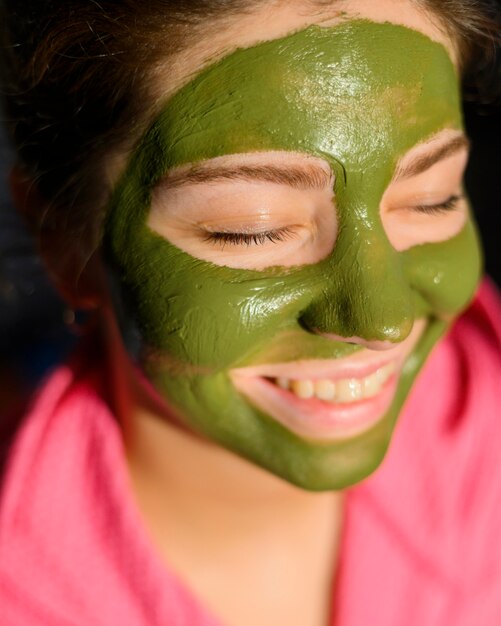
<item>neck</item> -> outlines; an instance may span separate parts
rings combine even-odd
[[[319,579],[328,580],[335,562],[342,517],[343,497],[341,493],[312,493],[300,489],[213,443],[204,439],[175,423],[166,412],[153,401],[131,365],[124,367],[124,363],[130,363],[114,329],[106,332],[107,341],[113,344],[108,351],[111,356],[111,375],[115,381],[114,388],[121,391],[113,403],[122,427],[131,484],[136,503],[155,546],[164,559],[189,577],[191,572],[203,569],[206,564],[198,562],[203,554],[212,563],[220,561],[221,555],[236,550],[248,560],[252,554],[281,562],[285,554],[295,554],[300,563],[317,569]],[[188,557],[196,554],[196,563]],[[256,562],[256,572],[262,566]]]
[[[261,522],[269,526],[277,524],[283,533],[282,520],[287,517],[289,526],[294,520],[304,518],[309,512],[317,514],[324,510],[334,510],[341,499],[341,494],[307,492],[296,487],[226,450],[172,423],[163,415],[159,415],[141,405],[133,411],[124,435],[130,472],[137,490],[158,497],[158,503],[168,503],[167,507],[171,512],[175,503],[177,512],[183,510],[189,516],[199,511],[208,524],[212,514],[220,520],[222,515],[234,518],[254,519],[254,526]]]

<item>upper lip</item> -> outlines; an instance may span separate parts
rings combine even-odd
[[[395,355],[392,359],[388,354],[384,357],[380,354],[368,355],[361,352],[350,356],[334,360],[304,360],[285,363],[267,364],[234,369],[230,371],[234,376],[277,378],[321,380],[320,379],[338,380],[348,378],[363,378],[370,375],[390,363],[399,360]],[[360,354],[360,358],[356,358]]]
[[[334,381],[351,378],[364,378],[391,363],[395,364],[397,372],[403,367],[405,361],[421,337],[427,322],[422,319],[416,321],[411,334],[403,341],[395,344],[393,348],[381,350],[365,347],[361,349],[343,357],[326,359],[304,359],[288,362],[259,364],[230,370],[230,375],[239,378],[287,378],[291,380],[317,380],[326,379]]]

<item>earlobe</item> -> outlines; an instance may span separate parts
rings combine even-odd
[[[21,165],[14,165],[9,174],[9,185],[14,205],[35,237],[36,248],[43,260],[53,282],[64,300],[73,308],[83,310],[99,309],[107,300],[104,273],[99,251],[88,251],[76,241],[59,228],[53,228],[52,214],[54,210],[41,194],[35,183]]]

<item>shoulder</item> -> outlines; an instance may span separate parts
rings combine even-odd
[[[497,623],[501,614],[501,544],[498,537],[501,524],[501,463],[498,456],[501,445],[501,301],[494,287],[485,281],[469,308],[435,349],[419,378],[400,419],[389,451],[381,467],[366,481],[349,491],[347,499],[343,554],[339,584],[340,616],[351,623],[405,623],[412,626],[427,623],[464,625]],[[360,601],[362,588],[364,601]]]
[[[99,549],[105,520],[110,518],[105,506],[114,507],[117,499],[113,480],[106,479],[115,475],[121,456],[119,429],[108,407],[101,389],[102,371],[94,373],[89,365],[78,359],[71,364],[62,366],[53,373],[39,391],[17,434],[9,453],[2,488],[0,514],[0,600],[3,606],[10,607],[18,619],[29,609],[33,615],[28,623],[74,623],[69,617],[80,602],[83,610],[88,608],[81,596],[81,574],[97,577],[102,582],[107,576],[98,577],[96,572],[106,572],[105,564]]]
[[[496,571],[501,584],[501,547],[498,538],[501,521],[501,463],[499,459],[501,444],[501,299],[495,287],[486,280],[481,286],[474,301],[436,348],[420,376],[400,420],[388,455],[379,471],[360,488],[360,498],[370,507],[380,512],[398,532],[404,542],[445,577],[460,583],[462,577],[470,583]]]
[[[10,624],[75,624],[118,624],[125,625],[183,623],[208,625],[213,623],[176,577],[164,568],[151,546],[131,493],[122,434],[117,420],[107,401],[108,381],[105,368],[97,368],[95,357],[84,363],[80,360],[55,372],[41,389],[14,442],[7,467],[0,509],[0,606]]]
[[[114,423],[101,393],[99,378],[90,373],[87,365],[78,358],[71,363],[63,365],[55,370],[36,393],[11,445],[7,456],[2,484],[0,516],[0,543],[3,536],[17,530],[15,521],[27,511],[28,502],[34,515],[44,515],[44,510],[50,507],[50,499],[58,489],[62,494],[77,477],[75,472],[82,467],[82,459],[89,451],[97,432],[105,438],[113,436]]]

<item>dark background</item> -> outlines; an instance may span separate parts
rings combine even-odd
[[[65,320],[71,320],[71,314],[57,296],[35,251],[33,240],[24,227],[21,219],[13,209],[8,193],[6,177],[11,161],[11,156],[0,128],[0,380],[0,407],[8,404],[10,392],[19,394],[19,385],[24,389],[30,388],[49,367],[63,358],[75,341],[75,334]],[[466,124],[473,148],[466,179],[468,189],[481,231],[485,250],[486,270],[497,283],[501,286],[501,262],[498,241],[501,231],[501,107],[480,114],[474,105],[465,105]]]
[[[11,155],[0,124],[0,416],[28,392],[47,369],[63,357],[74,342],[74,335],[64,320],[68,318],[68,312],[52,286],[41,261],[36,253],[33,239],[24,226],[22,219],[13,208],[8,192],[7,175],[11,162]]]
[[[501,256],[499,252],[501,248],[499,238],[501,234],[501,106],[494,108],[479,111],[475,105],[467,104],[465,108],[465,118],[467,131],[472,141],[472,152],[466,176],[466,184],[480,229],[484,245],[486,269],[491,276],[501,287]]]

